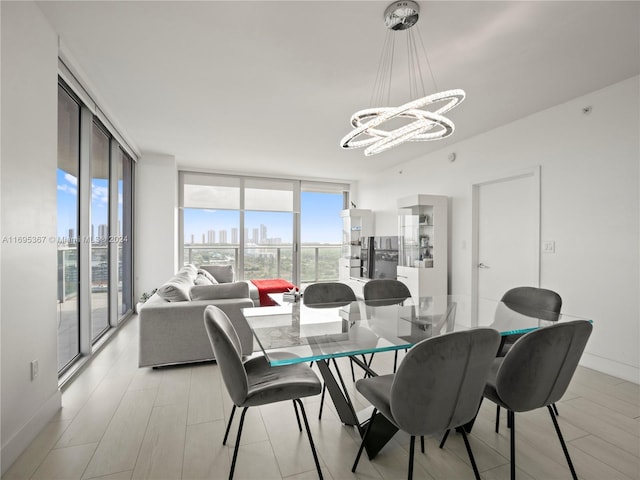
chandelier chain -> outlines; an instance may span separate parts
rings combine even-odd
[[[419,29],[418,32],[418,37],[423,50],[428,69],[431,77],[434,88],[434,91],[439,91],[432,68],[431,67],[430,61],[426,48],[424,47],[424,43]]]

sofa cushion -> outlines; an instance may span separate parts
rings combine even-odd
[[[190,288],[190,297],[192,301],[205,300],[232,299],[245,298],[249,298],[249,292],[248,285],[244,282],[232,282],[232,283],[209,285],[196,285]]]
[[[208,284],[215,284],[219,283],[211,273],[210,273],[206,270],[199,268],[197,272],[199,277],[201,275],[205,277],[210,283]],[[197,280],[196,284],[204,284],[202,283],[197,283]],[[197,277],[196,276],[196,281],[197,279]]]
[[[185,273],[190,277],[192,284],[195,279],[197,274],[198,269],[195,265],[191,264],[187,264],[182,267],[179,270],[176,275],[185,274]]]
[[[218,283],[230,283],[234,281],[234,273],[232,265],[202,265],[200,268],[208,272],[216,279]]]

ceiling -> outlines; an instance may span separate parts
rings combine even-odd
[[[433,142],[412,142],[375,156],[365,157],[362,150],[341,150],[339,140],[350,131],[349,117],[356,111],[369,105],[386,31],[382,17],[388,1],[122,1],[42,1],[40,7],[107,112],[138,151],[174,155],[180,167],[215,171],[333,179],[359,179],[366,173],[385,169],[630,77],[640,74],[640,2],[584,1],[468,1],[420,2],[421,16],[418,24],[438,90],[465,89],[467,100],[446,115],[456,124],[456,132],[449,139]],[[407,82],[395,81],[407,72],[394,71],[394,88],[405,93]],[[435,87],[428,77],[424,84],[429,94]]]

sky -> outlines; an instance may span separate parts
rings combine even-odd
[[[57,188],[58,192],[57,199],[57,233],[59,240],[68,237],[70,228],[74,230],[74,234],[77,235],[77,215],[78,185],[77,178],[61,169],[57,169]],[[104,179],[92,179],[92,198],[91,209],[92,223],[94,226],[94,236],[98,235],[98,225],[103,224],[107,224],[108,218],[108,180]],[[122,206],[122,198],[119,196],[119,206]]]
[[[301,192],[301,243],[325,243],[340,244],[342,239],[342,220],[339,213],[343,208],[343,198],[341,194],[310,192]],[[206,235],[208,230],[216,230],[216,242],[219,230],[227,230],[228,241],[231,241],[231,228],[239,226],[239,211],[196,209],[184,209],[185,240],[189,242],[193,233],[196,243],[202,243],[202,234]],[[58,236],[66,239],[70,228],[77,229],[77,199],[78,191],[77,178],[58,168],[57,176],[58,194]],[[267,237],[272,238],[280,238],[283,243],[292,243],[292,214],[284,212],[252,212],[245,212],[245,227],[249,229],[249,234],[251,238],[253,228],[259,228],[261,224],[267,225]],[[108,213],[108,181],[103,179],[92,179],[92,223],[94,227],[94,236],[98,234],[97,229],[99,224],[106,224]]]

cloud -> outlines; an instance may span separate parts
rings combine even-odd
[[[65,173],[64,177],[66,181],[75,187],[77,187],[78,182],[77,177],[74,176],[68,173]]]
[[[109,194],[108,188],[106,187],[99,186],[94,183],[92,186],[92,199],[101,203],[108,204]]]
[[[76,196],[77,194],[77,188],[65,184],[61,184],[57,186],[58,191],[59,191],[72,195]]]

